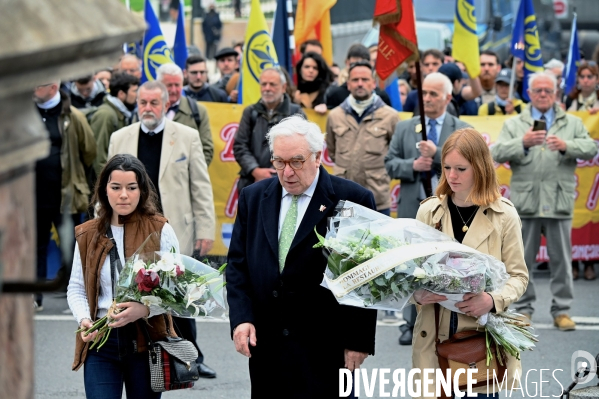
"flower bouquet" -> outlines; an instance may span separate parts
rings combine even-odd
[[[190,317],[207,316],[217,309],[225,310],[224,285],[223,274],[226,264],[222,266],[217,270],[191,257],[173,252],[159,251],[147,253],[141,252],[149,237],[136,253],[127,260],[118,278],[115,299],[107,315],[94,322],[93,327],[78,329],[76,333],[84,331],[86,336],[95,331],[99,332],[89,349],[97,347],[98,351],[107,340],[111,330],[110,323],[114,321],[109,315],[117,312],[116,303],[132,301],[138,302],[150,307],[155,314],[167,312],[179,317]]]
[[[322,285],[331,290],[340,304],[368,308],[391,310],[400,310],[416,290],[425,289],[440,295],[444,295],[449,299],[439,304],[449,309],[460,312],[454,304],[462,300],[463,294],[500,291],[509,278],[503,263],[492,256],[485,254],[459,243],[447,235],[414,219],[394,219],[349,201],[340,201],[336,208],[336,215],[329,220],[329,227],[325,238],[316,232],[319,242],[314,246],[324,248],[327,264]],[[520,350],[532,349],[534,338],[524,323],[515,321],[517,316],[502,313],[495,315],[488,314],[479,318],[479,324],[484,325],[491,320],[487,327],[492,339],[506,348],[508,353],[517,356]],[[507,327],[512,334],[504,334]]]

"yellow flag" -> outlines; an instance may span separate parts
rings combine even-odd
[[[298,0],[295,22],[294,34],[296,42],[296,48],[299,48],[301,44],[307,40],[314,39],[318,39],[321,43],[323,47],[323,57],[330,66],[333,61],[332,41],[330,17],[330,9],[336,4],[337,0],[323,0],[319,1],[311,0]]]
[[[241,66],[242,72],[242,81],[240,87],[242,101],[244,105],[249,105],[257,102],[261,98],[259,79],[262,72],[265,69],[279,66],[277,57],[274,46],[269,33],[265,18],[260,6],[259,0],[252,0],[250,15],[245,37],[244,52]]]
[[[456,5],[454,21],[454,31],[452,45],[452,55],[454,59],[463,63],[466,67],[468,73],[471,78],[477,78],[480,74],[479,44],[476,32],[477,27],[475,13],[474,0],[456,0]]]

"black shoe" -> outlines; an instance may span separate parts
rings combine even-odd
[[[208,366],[203,363],[197,363],[200,378],[216,378],[216,372]]]
[[[409,325],[406,323],[402,324],[399,327],[400,332],[403,334],[406,330],[411,329]]]
[[[543,262],[541,263],[537,266],[537,270],[548,270],[548,264],[547,262]]]
[[[399,340],[399,344],[405,346],[412,345],[412,341],[413,333],[412,329],[406,329],[400,337]]]

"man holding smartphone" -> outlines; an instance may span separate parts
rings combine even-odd
[[[592,159],[597,153],[597,147],[579,117],[567,114],[555,103],[557,86],[556,76],[546,71],[530,75],[528,93],[531,101],[520,115],[506,121],[492,150],[493,159],[499,163],[509,162],[512,172],[510,187],[510,198],[522,219],[523,239],[525,258],[529,272],[529,282],[526,292],[515,305],[517,311],[531,317],[534,310],[533,303],[536,299],[532,269],[539,249],[542,233],[546,238],[551,273],[550,286],[552,296],[551,313],[556,327],[563,331],[574,330],[576,326],[568,314],[573,298],[573,284],[571,264],[571,231],[575,197],[576,182],[574,176],[577,159]]]

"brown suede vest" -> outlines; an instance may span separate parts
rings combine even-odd
[[[100,288],[100,278],[101,268],[113,245],[111,240],[104,234],[96,238],[98,218],[75,227],[75,236],[80,253],[86,292],[91,316],[95,319]],[[163,226],[168,220],[161,216],[142,216],[135,213],[126,217],[119,217],[119,223],[124,225],[124,239],[125,259],[131,257],[144,242],[150,236],[144,247],[142,252],[160,251],[160,236]],[[147,327],[151,340],[157,340],[168,336],[175,336],[171,316],[165,314],[149,318]],[[80,334],[76,334],[75,358],[72,366],[72,370],[78,370],[84,363],[89,345],[82,340]],[[146,323],[142,320],[137,320],[137,349],[139,353],[147,350],[147,343],[140,328],[140,323]]]

